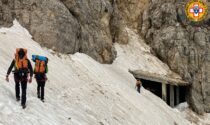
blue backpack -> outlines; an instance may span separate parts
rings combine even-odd
[[[45,61],[47,63],[48,62],[48,58],[44,56],[34,55],[32,55],[32,59],[35,63],[36,59],[43,61]]]
[[[40,61],[44,61],[46,66],[45,69],[46,67],[45,73],[49,72],[48,71],[48,65],[47,67],[48,59],[48,58],[44,56],[36,55],[32,55],[32,61],[36,63],[37,63],[38,59]],[[36,68],[35,66],[34,73]],[[40,68],[41,67],[37,68],[40,69]]]

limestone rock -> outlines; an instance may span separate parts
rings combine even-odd
[[[147,42],[153,49],[159,58],[163,61],[167,63],[172,70],[178,73],[186,80],[192,84],[189,88],[187,101],[194,110],[198,113],[209,112],[210,110],[210,79],[210,75],[209,46],[210,48],[209,39],[209,31],[206,29],[209,28],[204,21],[196,24],[192,24],[187,18],[183,10],[184,2],[180,1],[167,0],[163,1],[152,1],[150,8],[147,13],[151,15],[146,18],[143,23],[148,24],[148,20],[151,21],[151,26],[144,26],[141,31]]]
[[[129,27],[136,29],[141,28],[143,10],[148,6],[149,0],[0,0],[0,26],[11,26],[15,17],[21,24],[21,25],[28,29],[32,35],[35,41],[39,42],[43,46],[53,49],[59,52],[68,54],[72,54],[76,52],[82,52],[87,54],[98,61],[102,63],[112,63],[116,56],[116,53],[112,43],[117,42],[124,44],[128,44],[128,35],[124,28]]]
[[[12,0],[8,1],[4,0],[0,4],[3,8],[0,10],[0,25],[7,26],[12,25],[13,18],[17,18],[20,23],[29,30],[35,40],[43,46],[54,49],[59,52],[63,53],[70,54],[77,52],[81,52],[85,53],[89,55],[98,61],[102,63],[111,63],[115,59],[116,53],[113,47],[112,42],[112,37],[109,29],[109,25],[111,14],[113,9],[109,0],[102,1],[78,0],[63,0],[59,1],[55,0]],[[105,55],[109,57],[103,58],[101,54],[104,50],[108,50]]]
[[[112,15],[113,20],[111,20],[111,27],[112,35],[114,39],[115,42],[118,42],[124,44],[128,43],[128,35],[126,31],[125,32],[125,27],[128,27],[133,29],[137,31],[138,30],[142,28],[142,24],[143,24],[142,20],[143,20],[142,16],[145,9],[149,7],[149,1],[147,0],[112,0],[114,9],[113,16]],[[144,26],[146,25],[148,24],[144,24]]]

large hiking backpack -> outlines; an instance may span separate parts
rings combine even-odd
[[[27,51],[27,49],[19,48],[16,49],[15,58],[15,67],[17,70],[26,69],[28,68]],[[19,54],[20,50],[23,50],[25,54],[23,58],[21,59],[20,60]]]
[[[48,58],[43,56],[36,55],[32,55],[32,59],[35,63],[34,73],[37,74],[43,73],[47,73],[48,71],[47,62],[48,64]]]

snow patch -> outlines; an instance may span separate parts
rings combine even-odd
[[[158,97],[143,89],[142,94],[138,94],[134,88],[135,84],[135,79],[128,71],[128,69],[136,69],[140,68],[154,72],[165,74],[167,69],[161,67],[165,65],[149,53],[149,48],[133,31],[128,29],[130,36],[130,43],[127,45],[123,45],[115,44],[118,56],[112,65],[103,65],[97,62],[85,54],[79,53],[72,55],[56,55],[53,51],[41,48],[39,44],[33,41],[28,31],[21,27],[17,21],[14,21],[14,26],[10,28],[4,28],[0,29],[0,58],[1,62],[0,79],[0,124],[7,125],[32,125],[95,125],[99,124],[108,125],[172,125],[176,124],[183,125],[191,124],[183,118],[180,112],[172,109]],[[10,83],[5,82],[5,74],[14,56],[14,52],[17,47],[28,48],[28,58],[33,54],[37,54],[49,57],[49,72],[48,77],[49,81],[46,84],[46,102],[42,103],[36,96],[36,83],[34,79],[33,84],[28,84],[27,97],[27,108],[22,110],[19,103],[15,101],[14,84],[13,76],[10,74]],[[149,64],[154,64],[151,68]]]

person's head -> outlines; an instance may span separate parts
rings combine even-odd
[[[25,53],[23,49],[21,48],[18,53],[20,59],[23,59],[25,55]]]
[[[139,82],[141,80],[139,79],[135,79]]]

